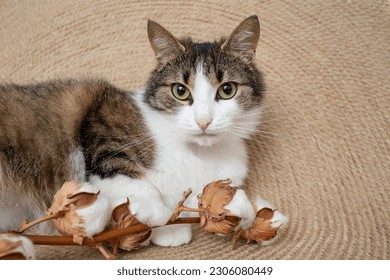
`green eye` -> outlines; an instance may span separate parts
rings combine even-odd
[[[174,97],[179,100],[181,101],[185,101],[189,99],[191,96],[191,94],[188,88],[182,84],[178,83],[173,85],[171,90]]]
[[[222,99],[227,100],[233,98],[237,91],[237,87],[235,83],[231,82],[230,82],[222,84],[218,89],[217,94],[217,95],[219,99]]]

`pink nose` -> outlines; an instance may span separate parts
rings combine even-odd
[[[197,122],[198,125],[202,131],[205,131],[211,123],[212,122],[212,118],[211,121],[209,118],[208,120],[204,120],[200,121]]]

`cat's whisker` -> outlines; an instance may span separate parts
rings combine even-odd
[[[230,134],[232,136],[243,138],[248,135],[246,134],[248,133],[244,133],[239,131],[230,131],[226,133]],[[273,139],[278,138],[276,137],[275,136],[275,135],[259,134],[262,137]],[[251,139],[250,137],[249,139]]]
[[[145,147],[133,155],[129,160],[129,162],[130,162],[142,153],[148,150],[150,150],[149,153],[150,155],[153,151],[153,149],[149,149],[155,145],[155,143],[154,143],[152,144],[151,144]],[[170,135],[171,139],[168,140],[175,140],[175,136],[176,137],[180,136],[180,134],[176,132],[175,133]]]
[[[144,137],[141,137],[131,142],[126,143],[116,150],[108,155],[107,157],[103,159],[101,163],[96,166],[90,171],[94,171],[98,169],[103,164],[114,157],[122,152],[124,152],[133,148],[137,146],[138,145],[144,144],[146,141],[153,140],[153,137],[146,133]],[[155,144],[154,143],[149,146],[153,146]],[[135,154],[137,155],[141,152],[139,152]]]
[[[100,139],[131,139],[138,138],[136,139],[143,137],[150,137],[152,136],[148,133],[140,133],[142,134],[138,134],[130,136],[99,136],[95,138]]]
[[[253,116],[260,116],[264,113],[263,112],[262,110],[254,109],[250,109],[252,110],[244,111],[240,111],[240,113],[234,117],[238,117]]]
[[[129,142],[124,145],[128,146],[132,146],[132,147],[136,146],[141,145],[145,142],[152,140],[153,142],[154,138],[152,137],[142,137],[144,138],[139,138],[131,142]]]
[[[276,124],[280,123],[284,121],[291,120],[288,118],[274,118],[272,119],[268,118],[265,118],[261,119],[259,123],[261,124],[259,125],[272,124]]]
[[[154,137],[152,136],[143,136],[145,137],[140,137],[136,139],[133,141],[126,143],[124,144],[127,146],[136,146],[145,142],[150,141],[154,141]]]
[[[253,130],[253,129],[258,127],[259,126],[259,122],[255,121],[252,121],[248,120],[249,121],[242,121],[233,123],[232,126],[233,127],[241,129],[246,129]]]
[[[235,126],[230,129],[236,132],[244,133],[248,134],[249,133],[255,133],[264,134],[276,137],[280,137],[280,135],[278,133],[272,132],[267,131],[256,128],[252,130],[253,129],[248,129],[243,127],[239,127]]]
[[[246,113],[246,114],[235,116],[233,118],[234,120],[239,121],[247,119],[250,120],[255,120],[259,121],[261,118],[261,114],[257,113],[252,114]]]
[[[125,142],[124,145],[131,145],[135,146],[145,141],[152,140],[153,138],[150,134],[146,133],[143,135],[139,134],[139,135],[129,137],[123,136],[118,136],[98,137],[96,138],[103,139],[122,140],[124,140],[120,142]],[[126,139],[132,140],[130,141],[126,141]]]
[[[291,120],[289,116],[283,117],[280,116],[273,118],[268,117],[266,113],[264,112],[258,113],[260,112],[257,112],[253,113],[244,113],[241,115],[235,116],[232,118],[236,121],[240,121],[248,119],[253,121],[254,119],[260,123],[261,124],[273,123],[277,123],[281,121],[284,121]]]
[[[290,139],[293,137],[289,134],[280,132],[279,130],[278,132],[265,130],[264,131],[263,127],[257,127],[254,133],[255,134],[263,136],[267,135],[268,136],[272,136],[272,137],[281,139],[282,138],[286,138]]]
[[[149,145],[148,145],[133,155],[129,160],[130,163],[133,160],[142,153],[149,150],[151,148],[155,145],[154,143]],[[152,151],[152,148],[151,151],[149,153],[153,152]]]

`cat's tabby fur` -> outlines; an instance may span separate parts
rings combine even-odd
[[[243,21],[233,32],[229,38],[210,43],[195,43],[189,38],[177,39],[159,24],[149,20],[148,27],[149,40],[157,58],[157,65],[142,91],[132,92],[120,89],[102,80],[74,80],[54,81],[32,85],[0,85],[0,232],[14,229],[25,218],[34,219],[42,215],[49,205],[56,190],[67,180],[90,181],[112,200],[112,205],[131,196],[133,210],[142,222],[157,225],[165,224],[181,195],[182,191],[190,187],[195,191],[189,203],[196,205],[196,197],[206,183],[217,179],[232,178],[236,184],[242,184],[247,172],[247,154],[244,141],[255,131],[260,113],[263,85],[261,74],[252,62],[259,37],[259,24],[256,15]],[[173,230],[161,228],[153,233],[152,241],[160,245],[173,246],[189,242],[191,235],[187,226]],[[249,224],[253,218],[252,209],[239,209],[247,198],[244,194],[241,201],[234,202],[230,207],[239,210]],[[191,93],[188,99],[180,100],[172,94],[174,85],[180,83]],[[227,84],[226,92],[231,93],[232,88],[238,90],[234,96],[222,98],[218,93],[221,87]]]

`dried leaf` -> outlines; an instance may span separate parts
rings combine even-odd
[[[137,218],[131,213],[130,206],[130,202],[127,198],[127,202],[119,205],[112,211],[112,215],[110,228],[111,230],[124,228],[140,224]],[[119,248],[130,251],[149,244],[149,239],[151,235],[151,229],[137,233],[130,234],[120,237],[118,244]]]
[[[0,260],[14,260],[31,259],[35,259],[35,252],[33,244],[27,237],[20,235],[9,233],[0,234]]]
[[[227,234],[232,233],[240,222],[241,218],[230,214],[228,210],[224,208],[232,199],[236,192],[237,188],[230,185],[232,181],[229,179],[225,180],[221,180],[212,182],[205,187],[201,195],[198,199],[198,204],[200,211],[200,223],[203,230],[209,233],[214,233]]]

